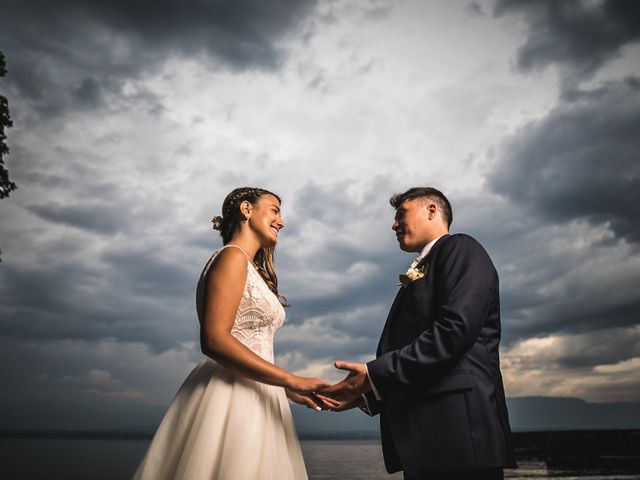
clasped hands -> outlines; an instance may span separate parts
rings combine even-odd
[[[290,399],[297,403],[305,404],[309,407],[318,410],[344,411],[352,408],[364,406],[363,394],[370,391],[372,388],[368,378],[365,364],[338,361],[333,364],[337,369],[348,371],[347,376],[341,381],[333,385],[327,386],[301,398],[291,398],[300,395],[292,392],[287,393]]]

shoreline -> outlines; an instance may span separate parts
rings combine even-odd
[[[580,439],[583,447],[585,442],[591,444],[595,440],[625,437],[625,445],[629,446],[627,440],[636,445],[635,441],[640,442],[640,428],[627,428],[610,429],[570,429],[513,431],[512,433],[515,442],[522,448],[535,448],[541,442],[548,443],[553,442],[557,439],[561,440]],[[91,429],[83,430],[61,429],[0,429],[0,438],[9,439],[13,438],[38,439],[86,439],[121,440],[151,439],[156,431],[148,427],[142,427],[138,429]],[[298,432],[299,440],[380,440],[378,431],[364,431],[328,432]]]

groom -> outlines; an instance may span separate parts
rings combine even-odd
[[[396,211],[393,227],[401,250],[419,254],[406,273],[400,276],[400,288],[389,313],[378,345],[376,359],[365,364],[336,362],[336,367],[350,372],[345,379],[321,393],[340,401],[335,410],[344,410],[358,406],[371,415],[380,414],[381,437],[386,470],[391,473],[403,470],[405,479],[502,479],[504,467],[516,467],[515,463],[498,353],[501,330],[497,273],[487,253],[477,241],[465,234],[447,234],[453,217],[450,203],[439,190],[421,186],[393,196],[389,201]]]

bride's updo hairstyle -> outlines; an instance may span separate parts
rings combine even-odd
[[[280,197],[274,193],[264,189],[252,187],[242,187],[235,189],[228,194],[225,199],[222,206],[222,216],[216,216],[212,220],[214,230],[219,230],[224,245],[228,244],[241,223],[245,219],[240,210],[240,205],[243,201],[247,201],[251,204],[255,206],[261,197],[265,195],[272,195],[281,203]],[[278,292],[278,283],[274,259],[275,247],[259,249],[254,258],[253,262],[261,276],[269,288],[278,298],[284,306],[288,306],[285,297]]]

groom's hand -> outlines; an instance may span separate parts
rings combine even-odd
[[[322,389],[318,392],[327,397],[333,398],[337,400],[351,404],[363,394],[371,390],[371,385],[368,378],[365,364],[338,361],[334,363],[336,368],[349,371],[348,375],[340,382],[334,385]]]

